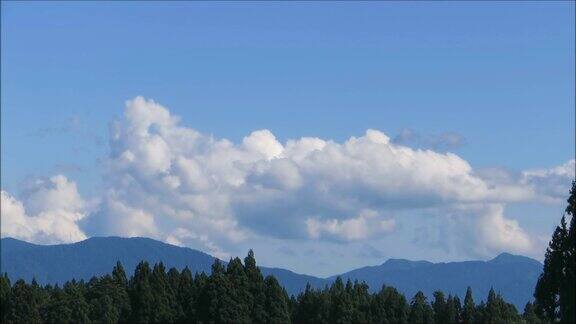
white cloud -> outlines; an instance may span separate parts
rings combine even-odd
[[[520,226],[516,220],[504,218],[504,206],[496,204],[483,209],[478,222],[480,233],[480,242],[486,242],[486,248],[496,250],[507,251],[521,253],[527,253],[531,252],[534,244],[532,240],[526,232]]]
[[[566,200],[568,193],[567,188],[569,188],[571,182],[576,176],[576,160],[573,159],[561,165],[547,169],[541,169],[527,170],[522,172],[520,182],[521,184],[532,187],[542,199],[557,200]]]
[[[521,175],[474,170],[468,162],[454,154],[407,147],[393,141],[384,133],[370,129],[363,136],[350,138],[343,142],[307,137],[280,142],[269,130],[256,130],[237,143],[203,134],[185,126],[164,107],[152,101],[139,97],[127,102],[123,118],[110,125],[110,154],[103,179],[106,190],[96,211],[82,223],[89,235],[149,236],[175,244],[202,249],[222,258],[236,252],[238,244],[254,238],[290,238],[344,242],[371,240],[393,233],[402,221],[393,215],[410,211],[434,214],[449,212],[457,220],[458,232],[468,233],[470,245],[459,244],[481,255],[503,250],[523,252],[534,248],[534,243],[516,221],[505,217],[503,210],[506,203],[542,199],[560,191],[560,181],[554,190],[543,189],[549,178],[564,181],[573,174],[574,161],[556,169],[528,171]],[[38,241],[72,241],[86,237],[77,225],[87,212],[74,184],[62,177],[56,177],[25,190],[22,203],[2,192],[2,235]]]
[[[463,252],[462,250],[469,250],[472,255],[483,256],[490,256],[497,253],[506,252],[525,254],[533,254],[538,246],[541,242],[533,239],[525,230],[521,228],[519,223],[513,219],[506,218],[504,214],[504,205],[500,204],[471,204],[473,205],[456,206],[451,212],[457,223],[456,232],[458,242],[455,246]]]
[[[306,220],[307,231],[310,237],[316,239],[321,238],[325,238],[337,241],[357,241],[376,238],[378,236],[392,232],[395,228],[396,223],[394,219],[388,219],[379,217],[378,213],[372,210],[363,210],[357,217],[343,220],[333,219],[323,220],[319,220],[312,218]]]
[[[249,136],[244,138],[242,143],[248,152],[253,152],[261,156],[267,160],[277,157],[282,153],[284,149],[282,145],[278,142],[273,134],[268,130],[260,130],[252,132]]]
[[[29,185],[23,194],[24,198],[22,203],[5,191],[1,191],[1,211],[2,223],[1,232],[3,237],[12,237],[34,242],[47,244],[65,242],[74,242],[84,240],[86,236],[77,223],[85,217],[86,204],[79,195],[75,184],[62,175],[58,175],[48,179],[38,179]]]
[[[351,138],[343,143],[315,138],[292,139],[283,144],[268,130],[254,131],[237,144],[225,139],[217,139],[180,125],[179,118],[172,116],[168,110],[155,102],[139,97],[127,103],[124,119],[115,123],[112,128],[111,149],[107,178],[109,190],[109,205],[117,204],[136,213],[115,212],[108,208],[115,216],[109,219],[108,227],[115,227],[125,235],[146,234],[180,243],[182,238],[174,233],[175,228],[181,229],[178,233],[193,233],[186,236],[187,243],[222,252],[248,237],[265,236],[292,238],[322,238],[345,241],[367,239],[393,231],[396,221],[392,218],[368,217],[360,213],[367,209],[378,213],[398,209],[437,208],[457,204],[500,203],[532,199],[535,193],[532,187],[515,184],[489,183],[475,174],[470,164],[455,154],[415,149],[392,143],[387,135],[377,130],[368,130],[364,136]],[[498,226],[511,223],[502,217],[486,219]],[[129,226],[141,216],[147,226]],[[498,239],[493,244],[509,244]],[[124,224],[121,218],[129,218]]]

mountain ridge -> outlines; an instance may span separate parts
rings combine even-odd
[[[542,269],[542,264],[533,259],[508,253],[502,253],[493,259],[486,261],[471,261],[434,263],[422,260],[414,261],[403,259],[389,259],[379,265],[361,267],[341,274],[324,278],[303,274],[280,268],[259,266],[264,275],[274,275],[290,294],[296,294],[303,290],[308,282],[314,288],[322,288],[335,280],[339,275],[344,280],[366,281],[372,292],[379,290],[383,284],[395,287],[409,299],[420,289],[430,299],[435,289],[463,297],[467,286],[471,286],[477,301],[484,299],[492,286],[518,308],[522,309],[525,303],[532,299],[532,293],[537,279]],[[212,264],[216,258],[206,253],[186,247],[177,246],[143,237],[125,238],[114,236],[94,237],[75,243],[48,245],[41,245],[27,242],[12,238],[4,238],[0,240],[1,253],[0,272],[7,272],[11,280],[22,278],[29,281],[34,277],[40,284],[55,283],[62,283],[73,278],[88,280],[93,276],[99,276],[110,272],[116,261],[121,261],[128,274],[132,273],[137,263],[143,260],[153,263],[162,261],[167,268],[175,267],[180,270],[187,266],[194,272],[210,273]]]

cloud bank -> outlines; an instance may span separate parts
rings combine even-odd
[[[405,146],[377,130],[367,130],[364,135],[350,138],[342,143],[311,137],[288,140],[282,144],[269,130],[256,130],[237,143],[207,135],[182,125],[178,117],[156,102],[139,97],[127,102],[123,118],[113,123],[110,132],[110,154],[105,163],[105,191],[100,198],[98,208],[85,219],[86,208],[73,183],[61,176],[54,177],[25,193],[22,202],[2,191],[2,234],[39,242],[76,241],[92,235],[148,236],[175,244],[200,248],[223,258],[234,251],[234,246],[250,238],[272,238],[345,242],[373,240],[394,232],[400,219],[395,216],[398,212],[431,210],[454,218],[459,227],[470,233],[461,249],[481,255],[488,255],[496,251],[529,252],[534,248],[534,242],[518,223],[504,215],[505,204],[512,202],[560,199],[574,175],[574,160],[555,169],[526,171],[516,178],[479,172],[456,154]]]
[[[19,201],[6,192],[1,190],[1,233],[3,237],[13,237],[33,242],[48,244],[67,242],[74,242],[85,239],[87,235],[79,228],[79,223],[86,215],[85,210],[86,204],[79,194],[75,183],[71,182],[62,175],[58,175],[48,179],[38,179],[29,185],[24,192],[24,201]]]

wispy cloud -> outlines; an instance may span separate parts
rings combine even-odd
[[[455,132],[446,132],[438,134],[424,135],[414,130],[407,128],[401,130],[401,132],[393,138],[392,142],[399,145],[409,146],[415,148],[431,149],[438,151],[448,151],[457,149],[466,144],[466,140],[462,135]]]

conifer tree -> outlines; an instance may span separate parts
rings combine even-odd
[[[266,316],[265,323],[290,323],[290,315],[288,307],[288,301],[282,288],[279,284],[277,280],[272,276],[267,276],[265,280],[265,303],[264,308],[266,311]]]
[[[348,289],[347,287],[346,289],[341,278],[342,277],[337,277],[335,281],[331,287],[329,291],[330,309],[329,321],[332,323],[350,323],[352,319],[352,310],[351,297],[347,291],[352,291],[352,285],[350,281],[347,282]]]
[[[434,311],[434,318],[436,323],[448,323],[447,304],[445,300],[443,292],[439,291],[435,291],[433,294],[434,298],[434,300],[432,303],[432,307]]]
[[[493,288],[491,288],[487,298],[486,307],[483,319],[485,323],[495,323],[503,317],[502,308],[500,304],[496,294]]]
[[[81,284],[71,281],[73,282],[68,282],[63,286],[63,290],[65,294],[68,308],[71,312],[71,322],[76,323],[86,323],[90,322],[89,315],[90,311],[89,306],[84,297],[82,290]]]
[[[112,279],[114,283],[112,300],[116,307],[119,311],[119,321],[124,323],[128,321],[130,317],[131,313],[131,305],[130,298],[128,292],[128,280],[124,269],[120,261],[118,261],[112,271]]]
[[[568,200],[567,199],[568,204],[565,211],[570,217],[570,223],[565,244],[565,270],[561,285],[562,289],[560,293],[561,303],[561,320],[565,323],[576,323],[576,180],[572,182],[572,186]]]
[[[466,296],[465,294],[464,304],[462,312],[462,322],[465,324],[470,324],[475,323],[476,319],[475,320],[476,307],[473,298],[471,287],[467,287]]]
[[[212,283],[212,278],[211,278],[214,274],[214,264],[212,267],[212,274],[210,278],[203,272],[195,274],[193,287],[195,287],[194,300],[194,310],[195,316],[198,322],[206,323],[210,317],[211,307],[211,301],[213,294],[209,287]]]
[[[380,291],[373,296],[371,303],[371,320],[375,323],[407,323],[409,311],[409,307],[404,296],[399,293],[395,288],[383,285]]]
[[[231,295],[232,291],[232,286],[228,277],[225,268],[217,258],[212,266],[212,273],[207,282],[205,289],[205,297],[203,296],[200,301],[201,307],[206,307],[207,312],[203,314],[202,321],[204,322],[208,322],[212,321],[218,323],[232,323],[236,320],[237,312],[236,313],[237,308]],[[207,307],[203,305],[206,302]]]
[[[576,322],[576,284],[575,280],[576,264],[576,237],[574,225],[574,218],[576,199],[576,181],[573,181],[568,200],[568,205],[565,211],[567,213],[562,217],[559,225],[555,230],[546,252],[545,256],[543,272],[540,276],[536,285],[534,294],[535,300],[535,312],[542,318],[552,322],[558,320],[567,323],[571,323]],[[570,228],[567,228],[566,219],[567,214],[570,218]]]
[[[180,302],[182,309],[183,313],[183,317],[182,321],[189,323],[197,321],[197,313],[195,309],[195,303],[197,296],[197,290],[194,284],[194,280],[191,272],[189,268],[185,267],[180,274],[177,295],[177,297]]]
[[[155,300],[153,291],[150,282],[151,272],[148,262],[142,261],[137,266],[130,282],[130,289],[129,293],[131,302],[131,308],[132,310],[130,322],[135,323],[147,323],[152,321],[154,317],[155,307]]]
[[[352,321],[354,323],[370,323],[371,321],[370,307],[371,301],[371,296],[369,292],[369,286],[364,282],[360,283],[356,280],[353,287],[352,302],[353,306]]]
[[[70,308],[68,306],[68,302],[66,294],[61,288],[56,285],[52,291],[50,300],[47,306],[46,311],[43,317],[44,321],[48,323],[70,323],[72,316]]]
[[[153,292],[154,308],[152,319],[153,322],[158,323],[167,323],[174,322],[180,319],[182,315],[182,311],[170,284],[163,263],[161,262],[154,266],[150,280],[150,285]]]
[[[483,300],[477,306],[475,309],[474,318],[474,323],[479,323],[477,324],[485,323],[486,310],[486,306]]]
[[[251,248],[244,260],[245,273],[248,279],[249,292],[252,296],[250,308],[251,319],[255,323],[265,323],[267,318],[267,311],[264,305],[266,302],[267,298],[265,294],[265,286],[264,279],[259,268],[257,266],[253,251]]]
[[[454,296],[449,295],[446,302],[445,314],[444,318],[445,322],[436,322],[439,323],[455,324],[460,322],[460,317],[459,315],[461,311],[461,307],[459,298],[456,296],[452,297]]]
[[[116,265],[115,266],[112,271],[112,276],[116,284],[123,287],[127,288],[128,286],[128,282],[126,274],[124,269],[120,261],[117,261]]]
[[[314,294],[315,293],[308,282],[303,292],[300,293],[297,298],[294,302],[292,320],[296,323],[311,323],[312,314],[316,311],[317,305]]]
[[[230,288],[229,295],[231,299],[229,304],[226,307],[237,323],[245,323],[250,322],[250,317],[251,313],[250,310],[253,302],[248,279],[240,259],[236,257],[236,258],[230,260],[226,271],[226,275],[230,283]]]
[[[410,308],[409,323],[422,324],[429,324],[434,323],[434,314],[432,309],[428,303],[427,304],[426,298],[422,292],[418,291],[412,300]]]
[[[93,278],[89,281],[85,295],[86,300],[90,306],[90,317],[92,321],[98,322],[109,323],[126,322],[130,314],[130,300],[127,294],[125,287],[119,285],[115,279],[110,275],[106,275],[101,278]]]
[[[41,319],[39,307],[38,298],[30,285],[26,284],[24,280],[21,279],[16,281],[11,290],[11,295],[10,302],[8,305],[8,310],[6,316],[7,323],[41,323]]]
[[[5,323],[6,321],[6,315],[7,315],[10,298],[10,294],[11,286],[7,273],[4,273],[0,278],[0,323]]]
[[[541,324],[543,323],[538,317],[535,312],[534,306],[532,302],[528,302],[525,306],[524,311],[522,317],[527,324]]]

